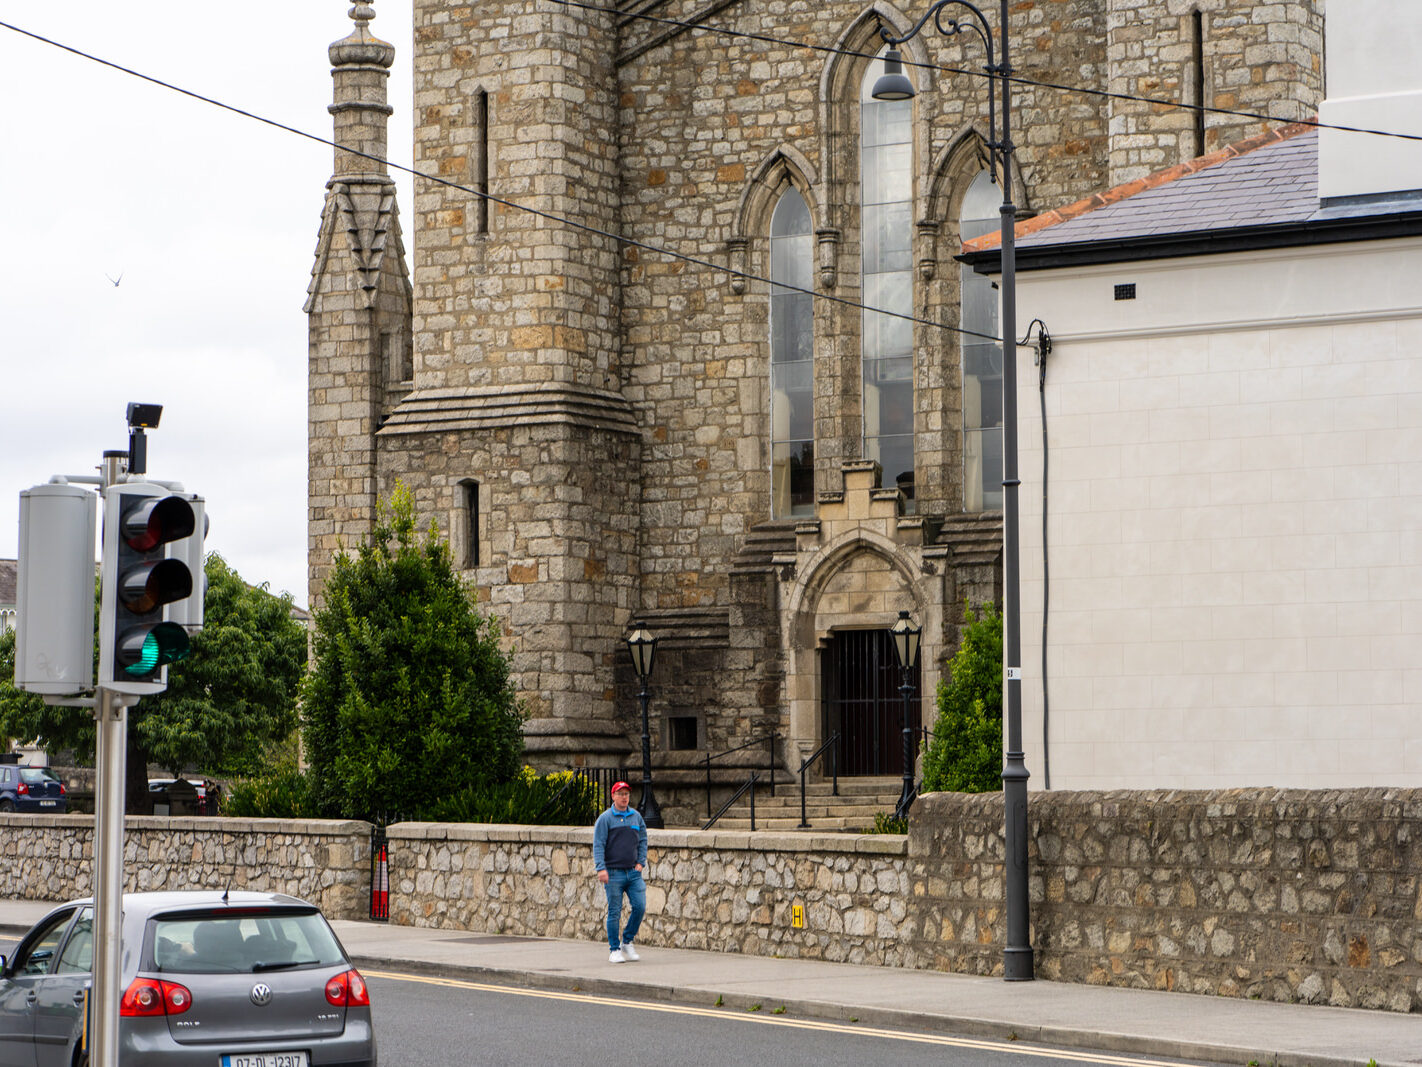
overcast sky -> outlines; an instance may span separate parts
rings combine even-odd
[[[205,495],[212,528],[206,545],[224,556],[246,580],[290,593],[306,607],[306,317],[302,311],[332,152],[329,148],[0,28],[0,192],[7,242],[0,278],[6,401],[0,420],[0,558],[16,556],[18,492],[58,474],[93,474],[104,450],[127,447],[126,406],[130,400],[164,404],[161,426],[149,435],[149,473]],[[246,0],[228,4],[183,0],[3,0],[0,20],[217,100],[322,136],[331,135],[328,44],[350,32],[350,0]],[[376,0],[372,31],[398,48],[390,83],[392,160],[410,164],[410,0]],[[411,179],[399,174],[401,211],[409,212]]]

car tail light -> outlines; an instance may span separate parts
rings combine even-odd
[[[29,791],[28,785],[22,782],[17,785],[17,795],[28,795]]]
[[[356,969],[352,969],[333,977],[326,983],[325,992],[327,1000],[334,1006],[369,1006],[370,1002],[367,988],[363,978]]]
[[[60,795],[63,796],[68,795],[65,787],[61,782],[59,786]]]
[[[184,986],[177,983],[139,977],[132,982],[121,999],[120,1012],[121,1017],[140,1017],[183,1014],[191,1007],[192,999],[190,991]]]

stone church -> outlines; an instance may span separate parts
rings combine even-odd
[[[331,45],[335,154],[309,290],[310,592],[315,604],[335,549],[367,534],[377,502],[400,480],[443,531],[483,606],[503,622],[526,708],[529,761],[542,768],[640,765],[638,689],[624,637],[637,624],[658,636],[650,728],[657,781],[683,778],[707,756],[773,735],[777,761],[790,771],[836,733],[840,774],[899,775],[900,680],[886,628],[906,609],[924,629],[913,684],[926,721],[966,603],[1001,597],[1001,360],[994,283],[955,260],[962,240],[996,230],[1002,195],[989,162],[986,57],[979,37],[926,30],[901,47],[914,99],[878,103],[868,91],[883,69],[881,29],[904,35],[928,8],[858,0],[414,0],[414,204],[398,205],[388,167],[386,79],[395,48],[372,34],[373,4],[355,0],[353,32]],[[1322,95],[1323,0],[1020,0],[1010,6],[1018,216],[1033,215],[1265,130],[1313,114]],[[1161,106],[1164,99],[1221,111]]]

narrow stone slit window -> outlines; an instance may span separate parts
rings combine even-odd
[[[1203,19],[1202,13],[1197,7],[1192,14],[1192,41],[1191,78],[1195,108],[1193,115],[1194,122],[1195,156],[1200,156],[1206,154],[1205,133],[1205,113],[1206,99],[1204,74]]]
[[[384,331],[380,334],[382,358],[389,381],[400,383],[410,382],[413,378],[413,358],[411,349],[401,332]]]
[[[477,480],[467,479],[458,483],[451,525],[451,552],[460,567],[471,570],[481,565],[480,541],[481,537],[480,484]]]
[[[474,118],[477,134],[475,140],[473,158],[473,186],[478,194],[474,212],[476,233],[485,234],[489,232],[489,206],[488,202],[490,165],[489,103],[487,91],[480,90],[476,94],[473,102]]]

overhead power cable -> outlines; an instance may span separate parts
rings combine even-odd
[[[1153,106],[1234,117],[1278,124],[1295,124],[1325,129],[1410,140],[1422,140],[1422,135],[1323,122],[1316,119],[1288,118],[1238,109],[1231,109],[1088,87],[1049,82],[1014,74],[1007,79],[1015,86],[1038,88],[1099,98],[1148,104]],[[548,0],[560,6],[612,14],[630,20],[638,20],[733,38],[804,49],[825,54],[875,60],[881,58],[878,52],[868,53],[787,39],[724,27],[621,10],[615,7],[572,0]],[[983,79],[1001,77],[982,69],[965,68],[913,61],[904,57],[902,65],[947,74],[960,74]]]
[[[802,293],[817,299],[962,335],[1000,342],[1003,338],[904,313],[870,306],[858,301],[770,279],[609,231],[499,197],[373,154],[356,150],[327,138],[204,95],[0,20],[1,27],[157,86],[306,139],[470,195],[501,206],[610,240],[622,245],[646,251],[753,282],[763,283],[779,290]]]

